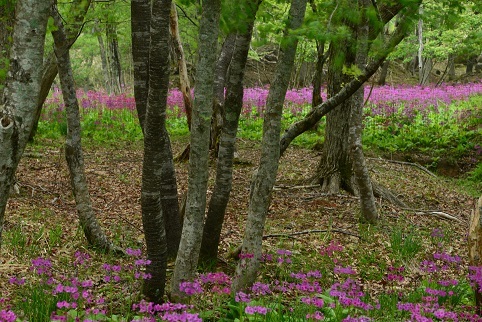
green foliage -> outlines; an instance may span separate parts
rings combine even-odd
[[[421,239],[419,235],[417,234],[413,228],[409,228],[409,232],[405,232],[401,227],[395,227],[390,235],[390,246],[393,252],[395,258],[399,261],[404,263],[414,259],[417,254],[421,251],[422,247]]]

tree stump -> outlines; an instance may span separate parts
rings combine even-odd
[[[469,263],[471,267],[475,267],[480,268],[470,272],[476,275],[482,265],[482,217],[481,219],[482,211],[482,195],[479,199],[470,219],[469,228],[468,242],[469,258]],[[474,285],[474,289],[476,302],[476,306],[478,315],[480,316],[482,312],[482,295],[481,291],[482,285],[480,282],[475,281]]]

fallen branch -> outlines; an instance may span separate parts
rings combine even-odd
[[[460,219],[454,216],[444,212],[437,210],[427,210],[408,208],[402,208],[404,207],[400,208],[400,209],[408,211],[414,211],[416,215],[421,215],[425,214],[434,215],[438,217],[444,218],[446,219],[458,221],[458,222],[463,223],[463,220]]]
[[[308,234],[317,233],[321,233],[334,232],[344,234],[355,237],[361,239],[361,236],[357,235],[357,234],[342,230],[338,229],[317,230],[316,229],[314,230],[307,230],[298,232],[288,233],[281,233],[264,235],[263,238],[264,239],[276,237],[290,237]]]
[[[304,189],[319,188],[320,186],[320,184],[315,184],[313,185],[309,185],[291,186],[277,186],[273,187],[273,191],[289,190]]]
[[[386,162],[413,166],[421,170],[426,173],[435,178],[437,178],[437,176],[429,170],[421,165],[417,163],[408,162],[402,161],[392,160],[377,158],[365,158],[370,160],[381,161]]]

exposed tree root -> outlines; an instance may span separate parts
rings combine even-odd
[[[190,144],[187,144],[187,145],[183,151],[183,152],[174,157],[174,161],[177,162],[185,162],[189,160],[190,148]]]
[[[400,207],[407,208],[408,206],[403,201],[398,198],[395,194],[385,187],[372,180],[372,185],[375,197],[381,198],[388,201],[393,204]]]

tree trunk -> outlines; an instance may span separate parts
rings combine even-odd
[[[81,132],[79,106],[78,104],[71,65],[69,51],[69,42],[65,33],[61,18],[56,8],[51,11],[57,30],[52,32],[55,45],[55,52],[64,102],[66,107],[68,130],[65,145],[65,154],[70,174],[72,188],[76,203],[76,207],[79,221],[89,244],[104,251],[117,251],[113,244],[109,241],[99,224],[93,210],[84,169],[84,162],[81,144]]]
[[[468,58],[466,64],[466,74],[468,74],[473,73],[474,69],[474,68],[477,64],[477,55],[475,55]]]
[[[161,203],[165,197],[162,193],[164,170],[172,165],[172,154],[169,139],[165,124],[169,78],[169,38],[170,0],[159,0],[152,2],[150,21],[149,77],[149,86],[146,113],[144,123],[144,154],[142,179],[141,205],[143,226],[147,249],[147,259],[151,261],[146,270],[152,277],[144,281],[143,294],[150,301],[157,303],[162,303],[165,287],[168,252],[168,246],[166,238],[165,213]],[[136,20],[142,17],[136,16]]]
[[[223,43],[220,54],[217,61],[215,70],[214,87],[213,114],[211,124],[210,144],[210,148],[213,152],[213,155],[217,156],[219,146],[221,131],[223,127],[225,91],[225,87],[227,74],[234,51],[236,39],[236,32],[231,32],[226,38]]]
[[[377,50],[371,62],[364,68],[359,76],[348,83],[335,95],[331,97],[321,104],[312,109],[305,118],[292,124],[284,133],[280,141],[280,151],[282,155],[291,142],[298,136],[311,128],[324,116],[333,110],[348,98],[366,81],[372,76],[383,62],[390,52],[402,41],[406,34],[407,26],[411,20],[411,16],[416,9],[409,7],[403,16],[395,31],[384,43],[383,47]]]
[[[149,36],[149,25],[151,15],[149,1],[141,0],[137,0],[131,2],[131,11],[132,49],[134,65],[134,93],[139,121],[144,132],[144,127],[149,87],[149,44],[146,40]],[[159,142],[162,146],[163,155],[161,171],[161,182],[159,187],[161,198],[161,205],[166,233],[168,254],[168,258],[175,258],[178,250],[182,228],[178,201],[177,184],[171,146],[168,136]]]
[[[323,103],[323,100],[321,94],[321,89],[323,77],[323,68],[327,57],[325,54],[325,42],[317,42],[317,60],[315,70],[315,75],[314,73],[312,84],[313,84],[312,103],[312,108],[313,108]]]
[[[120,55],[118,47],[118,40],[116,27],[115,22],[108,21],[106,25],[106,32],[107,50],[107,59],[109,68],[110,84],[111,90],[117,94],[122,92],[124,85],[121,66],[120,61]]]
[[[185,110],[187,118],[188,127],[191,128],[192,108],[193,104],[191,94],[191,88],[188,75],[184,52],[181,41],[179,31],[178,18],[176,6],[173,1],[171,5],[170,24],[170,30],[171,38],[173,42],[174,50],[176,54],[178,63],[179,76],[180,80],[180,89],[182,93]]]
[[[217,259],[218,248],[220,240],[220,235],[226,209],[228,202],[231,189],[234,152],[239,119],[243,104],[243,83],[244,73],[248,55],[256,13],[260,0],[247,0],[245,8],[243,24],[247,26],[247,30],[243,33],[237,33],[235,48],[232,58],[226,91],[225,112],[217,162],[216,179],[214,190],[210,200],[208,211],[205,223],[200,253],[200,261],[207,263],[215,263]]]
[[[10,67],[4,93],[5,104],[0,109],[0,170],[0,219],[0,246],[2,241],[2,236],[5,213],[9,192],[12,184],[15,172],[24,150],[32,127],[38,96],[40,89],[41,69],[37,67],[42,65],[43,59],[46,28],[51,2],[35,0],[17,0],[15,24],[13,35],[13,40],[10,57]]]
[[[361,214],[361,221],[376,224],[378,217],[377,210],[370,177],[366,165],[362,147],[362,142],[364,91],[364,85],[353,95],[353,104],[350,119],[350,136],[351,154],[353,161],[353,171],[360,198]],[[368,34],[369,26],[366,12],[371,4],[370,0],[359,0],[359,7],[362,13],[362,17],[361,22],[357,29],[357,46],[355,62],[359,69],[366,65],[368,54]]]
[[[456,75],[455,68],[455,55],[453,54],[449,54],[448,57],[448,63],[447,61],[448,67],[447,65],[448,73],[448,80],[451,81],[455,80]]]
[[[469,262],[471,267],[480,267],[482,264],[482,199],[482,195],[476,204],[475,209],[472,213],[469,224],[468,240],[468,244]],[[482,316],[482,293],[480,290],[482,286],[479,281],[479,283],[475,283],[473,287],[475,295],[477,315]],[[469,273],[473,274],[476,272],[471,272]]]
[[[99,46],[99,52],[101,60],[101,64],[103,73],[104,83],[104,89],[109,93],[113,91],[112,85],[110,81],[109,75],[109,71],[107,57],[104,41],[101,30],[98,26],[99,22],[95,21],[94,29],[97,34],[97,38]]]
[[[383,86],[386,84],[386,80],[390,63],[388,60],[387,60],[382,63],[380,70],[380,74],[377,83],[379,86]]]
[[[203,10],[201,20],[199,36],[199,60],[197,65],[195,95],[191,132],[191,145],[190,149],[188,189],[182,235],[173,276],[171,282],[172,298],[177,301],[182,299],[187,295],[180,292],[179,286],[182,281],[192,280],[196,271],[202,237],[206,203],[206,195],[208,176],[208,164],[210,123],[212,115],[214,71],[216,60],[216,52],[221,6],[221,0],[204,0],[202,6]]]
[[[236,269],[236,276],[232,286],[232,291],[237,292],[252,285],[256,279],[259,269],[262,250],[262,238],[267,214],[270,202],[270,196],[276,179],[280,154],[279,142],[281,127],[281,120],[283,105],[293,66],[297,47],[297,39],[292,39],[281,44],[281,51],[273,82],[269,91],[263,125],[263,133],[260,164],[251,184],[251,188],[246,227],[243,239],[241,254],[248,255],[241,258]],[[289,31],[298,29],[303,21],[306,9],[307,0],[293,0],[289,12],[289,20],[286,30],[286,35]]]
[[[15,2],[11,1],[4,1],[0,7],[0,43],[1,47],[0,52],[0,106],[3,102],[3,91],[8,69],[8,60],[12,43],[12,37],[15,14]]]
[[[42,70],[42,76],[41,87],[36,110],[32,129],[29,135],[29,141],[33,141],[36,134],[44,102],[48,95],[58,72],[57,63],[54,52],[51,52],[48,57],[44,62]],[[68,40],[66,44],[66,48],[70,48],[76,40],[82,28],[84,19],[92,0],[74,0],[71,8],[71,12],[74,13],[72,22],[69,23],[69,27],[65,29]]]

